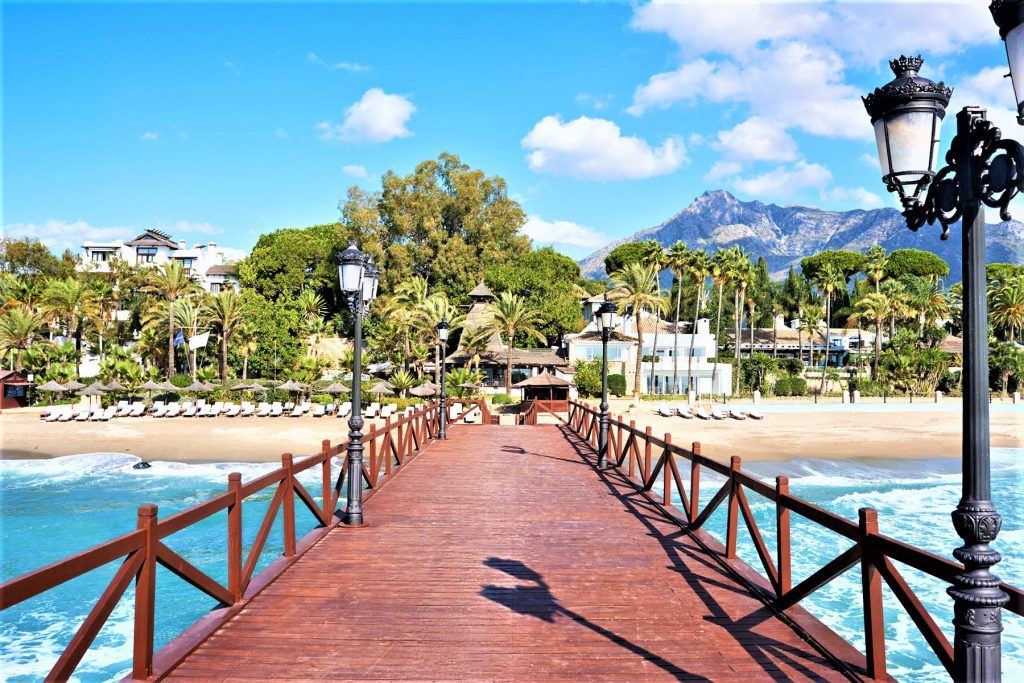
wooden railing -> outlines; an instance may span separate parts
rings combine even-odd
[[[694,442],[689,449],[673,444],[669,432],[661,438],[653,437],[650,426],[640,431],[633,420],[626,424],[621,415],[611,418],[608,437],[608,461],[637,489],[645,492],[660,509],[682,527],[697,533],[723,502],[727,505],[726,541],[720,554],[727,565],[742,565],[736,556],[740,517],[745,525],[764,571],[757,582],[740,578],[779,612],[788,609],[855,566],[861,566],[865,643],[865,668],[870,678],[886,677],[885,636],[882,597],[882,579],[886,582],[944,668],[953,676],[953,650],[948,640],[895,566],[897,562],[951,584],[962,565],[879,533],[876,510],[862,507],[856,523],[790,494],[788,477],[777,476],[774,487],[742,471],[740,458],[733,455],[728,465],[701,455],[700,443]],[[853,545],[796,585],[792,586],[790,527],[791,511],[852,541]],[[757,525],[746,496],[747,490],[776,503],[776,557],[774,561]],[[569,428],[596,450],[598,444],[599,412],[590,406],[570,400]],[[726,481],[702,510],[699,504],[702,467],[726,477]],[[1010,598],[1005,610],[1024,617],[1024,589],[1004,583],[1001,588]],[[687,491],[678,461],[689,461],[689,486]],[[662,490],[659,497],[652,492],[660,476]],[[678,492],[681,508],[673,503],[673,484]]]
[[[343,456],[337,480],[332,484],[332,457],[345,454],[349,442],[333,445],[325,439],[319,453],[297,460],[290,452],[281,455],[281,467],[243,484],[239,473],[229,474],[226,492],[166,518],[158,519],[156,505],[139,506],[136,530],[1,584],[0,610],[7,609],[118,559],[123,561],[114,576],[47,676],[47,680],[68,680],[132,581],[136,582],[132,679],[147,679],[169,671],[335,525],[339,514],[336,509],[347,474],[347,461]],[[412,414],[386,420],[381,430],[372,425],[361,441],[368,452],[362,473],[369,498],[431,440],[437,437],[439,408],[437,402],[418,407]],[[208,614],[154,655],[156,568],[159,564],[218,602],[221,607]],[[229,541],[227,547],[228,577],[226,587],[166,546],[162,540],[186,529],[226,509]],[[243,552],[242,510],[245,499],[273,486],[274,494],[247,557]],[[255,570],[279,511],[283,514],[283,554],[257,575]],[[316,526],[300,540],[296,535],[295,504],[296,495],[315,520]],[[321,505],[310,494],[295,475],[320,467]],[[479,401],[469,406],[464,414],[481,407]]]

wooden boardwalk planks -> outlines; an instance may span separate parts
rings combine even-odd
[[[458,426],[447,442],[434,444],[366,504],[367,528],[334,530],[174,670],[169,678],[232,681],[257,679],[557,680],[845,680],[845,676],[738,584],[687,535],[663,519],[645,499],[615,477],[596,474],[588,451],[559,427]],[[835,636],[817,623],[819,634]]]

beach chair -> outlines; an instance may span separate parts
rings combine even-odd
[[[46,411],[46,415],[41,417],[44,421],[49,422],[54,422],[58,420],[61,415],[63,411],[55,407],[51,407]]]
[[[279,417],[283,414],[284,410],[283,405],[279,402],[273,402],[269,415],[269,417]]]
[[[351,414],[352,406],[351,402],[346,401],[338,408],[337,415],[338,418],[343,418],[348,416]]]
[[[747,419],[747,414],[740,408],[733,408],[728,411],[728,413],[731,417],[738,420],[743,420]]]
[[[374,402],[366,407],[363,412],[363,418],[373,418],[378,416],[380,412],[381,408],[380,403]]]
[[[143,402],[135,402],[132,407],[129,413],[129,417],[138,417],[142,416],[145,412],[146,407]]]
[[[81,421],[99,421],[102,416],[104,408],[100,407],[97,407],[86,413],[86,417]]]
[[[224,414],[227,417],[236,417],[240,415],[241,411],[241,407],[233,403],[229,403],[227,409]]]
[[[256,407],[252,403],[248,402],[243,402],[239,415],[239,417],[251,417],[255,415]]]
[[[58,416],[57,421],[60,422],[68,422],[74,420],[76,416],[74,409],[68,408]]]
[[[284,411],[289,411],[293,410],[295,406],[294,402],[289,401],[284,403],[283,408]]]
[[[379,417],[383,418],[387,418],[391,416],[394,412],[397,407],[393,404],[385,404],[381,409]]]
[[[678,407],[676,411],[678,416],[687,419],[693,419],[694,416],[692,410],[692,405],[687,407]]]
[[[168,405],[163,417],[167,418],[171,418],[178,417],[181,411],[181,407],[177,402],[173,402]]]
[[[100,418],[100,421],[108,421],[115,416],[118,410],[117,406],[110,406],[104,410]]]
[[[303,414],[304,410],[302,405],[295,405],[289,414],[289,417],[295,418],[299,417]]]
[[[207,417],[217,417],[223,412],[225,408],[225,404],[219,401],[214,403],[207,415]]]
[[[162,418],[166,414],[168,406],[162,404],[162,402],[154,403],[153,409],[150,415],[155,418]]]
[[[764,415],[756,409],[752,409],[747,411],[747,416],[755,420],[764,420]]]
[[[159,410],[163,408],[165,404],[164,401],[158,401],[153,402],[151,406],[149,412],[152,414],[154,414]]]
[[[712,416],[706,412],[703,408],[698,407],[693,413],[695,417],[700,418],[698,419],[708,420],[712,419]]]
[[[322,404],[316,404],[313,408],[312,413],[312,417],[318,418],[323,417],[326,413],[326,406]]]
[[[182,407],[181,417],[195,417],[199,411],[199,407],[195,404],[191,402],[186,402]]]
[[[675,411],[671,407],[666,404],[661,404],[657,409],[657,414],[661,416],[668,417],[672,416]]]
[[[256,412],[255,411],[255,416],[260,417],[268,417],[271,410],[270,404],[265,402],[260,402]]]
[[[333,403],[328,403],[325,407],[325,415],[332,415],[336,412],[337,408],[337,404]]]
[[[117,417],[124,417],[130,409],[129,402],[126,400],[122,400],[117,403],[114,416]]]
[[[711,406],[711,415],[713,419],[719,420],[723,420],[728,417],[727,413],[722,410],[719,406]]]

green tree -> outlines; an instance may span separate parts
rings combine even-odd
[[[32,238],[22,238],[2,237],[0,241],[0,272],[9,273],[22,276],[29,276],[40,275],[46,277],[58,277],[59,261],[42,242]]]
[[[88,315],[94,303],[93,292],[81,282],[72,278],[52,279],[48,281],[43,292],[42,298],[44,305],[44,310],[54,317],[67,330],[67,337],[76,339],[76,348],[82,349],[80,332],[83,319]]]
[[[662,250],[661,244],[655,240],[647,240],[649,241],[629,242],[621,245],[612,250],[604,260],[605,270],[608,275],[613,278],[615,273],[622,271],[629,265],[633,263],[649,263],[651,255]]]
[[[891,252],[887,258],[886,273],[888,277],[897,278],[906,275],[912,275],[928,278],[935,280],[949,275],[949,266],[945,261],[933,253],[915,249],[898,249]]]
[[[679,353],[678,347],[681,300],[684,278],[690,259],[690,253],[685,243],[677,240],[666,252],[666,265],[672,272],[675,283],[676,296],[674,310],[674,324],[675,328],[673,352],[673,368],[671,393],[678,393],[679,387],[678,361]]]
[[[636,262],[625,265],[623,270],[617,272],[612,276],[615,287],[611,293],[611,300],[617,304],[620,313],[634,316],[638,338],[633,395],[634,400],[638,400],[642,389],[642,357],[643,339],[640,322],[642,313],[657,306],[660,299],[656,273],[653,267]]]
[[[1024,275],[1011,275],[1002,279],[989,284],[988,292],[989,306],[993,325],[1004,329],[1008,340],[1011,344],[1015,342],[1017,330],[1024,330]]]
[[[686,390],[689,394],[692,378],[692,367],[694,355],[694,342],[698,320],[707,278],[712,272],[712,260],[704,251],[696,250],[690,250],[687,266],[687,272],[693,284],[697,290],[695,298],[694,312],[690,330],[690,342],[688,350],[687,381]]]
[[[601,361],[596,359],[588,361],[580,359],[575,362],[575,372],[573,380],[578,390],[583,396],[592,397],[601,395],[602,383],[602,378]]]
[[[861,271],[867,259],[864,254],[846,250],[826,250],[801,260],[801,269],[805,277],[811,281],[817,280],[824,269],[829,267],[841,273],[846,279]]]
[[[831,304],[837,293],[841,290],[845,290],[846,284],[846,279],[842,271],[836,266],[830,263],[826,263],[816,271],[814,280],[816,286],[823,296],[825,303],[825,320],[826,324],[823,333],[825,355],[819,394],[824,394],[826,377],[829,359],[829,337],[831,325]]]
[[[435,382],[440,384],[440,377],[441,353],[448,354],[447,348],[443,348],[437,333],[437,326],[443,320],[448,320],[450,332],[455,332],[462,328],[465,321],[465,315],[452,305],[447,296],[443,292],[430,295],[423,301],[417,311],[417,320],[421,338],[434,349]]]
[[[45,320],[27,306],[9,309],[0,319],[0,349],[5,353],[16,350],[15,369],[20,368],[22,360],[22,353],[29,348],[45,328]]]
[[[884,248],[880,245],[874,245],[867,250],[864,263],[860,271],[865,273],[874,286],[876,293],[880,293],[880,282],[887,275],[888,259]]]
[[[875,326],[874,355],[872,378],[877,381],[879,370],[879,359],[881,351],[881,326],[890,309],[890,303],[886,295],[879,292],[873,292],[867,294],[856,302],[853,317],[858,321],[864,321],[873,322]]]
[[[243,288],[250,289],[269,299],[294,298],[307,289],[322,297],[329,297],[334,304],[334,311],[339,307],[336,295],[338,287],[338,276],[335,256],[346,247],[339,224],[321,224],[302,229],[293,228],[283,229],[261,235],[249,256],[239,263],[239,280]]]
[[[525,301],[508,292],[502,292],[497,299],[488,304],[485,310],[487,328],[504,334],[508,349],[505,376],[505,385],[506,393],[511,392],[512,358],[517,334],[538,339],[542,344],[547,342],[539,327],[543,322],[538,311],[529,307]]]
[[[213,329],[218,332],[219,349],[218,362],[218,373],[222,383],[227,381],[228,347],[232,337],[242,320],[241,302],[234,289],[229,288],[210,297],[206,304],[206,311],[210,319]]]
[[[145,291],[157,294],[167,300],[168,339],[167,354],[167,381],[174,375],[175,357],[174,343],[175,331],[175,304],[179,297],[197,290],[198,286],[186,273],[178,260],[170,260],[150,272],[148,283],[144,286]]]

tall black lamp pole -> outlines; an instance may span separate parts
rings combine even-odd
[[[984,204],[999,209],[1002,220],[1009,220],[1007,205],[1024,187],[1024,146],[1001,138],[1001,132],[987,120],[983,109],[968,106],[958,113],[956,133],[945,159],[947,165],[935,173],[940,127],[952,89],[918,76],[923,59],[903,56],[889,63],[897,78],[863,98],[875,130],[883,177],[888,190],[899,194],[908,228],[914,230],[937,221],[943,226],[942,239],[948,239],[950,225],[961,220],[963,259],[963,289],[964,381],[962,458],[962,496],[951,519],[964,544],[952,553],[964,566],[947,591],[954,601],[954,679],[958,681],[1000,681],[1001,608],[1009,599],[990,570],[1002,556],[988,544],[997,536],[1002,521],[991,499],[988,386],[988,365]],[[1024,17],[1020,11],[1021,2],[997,2],[991,4],[1011,57],[1011,67],[1016,65],[1005,23],[1018,27]],[[1015,86],[1020,74],[1013,74]]]
[[[443,316],[436,329],[440,347],[441,370],[440,377],[441,382],[440,389],[439,434],[439,439],[446,439],[447,406],[446,401],[446,381],[445,377],[446,363],[446,346],[449,334],[450,325],[445,316]]]
[[[348,482],[347,505],[344,523],[350,526],[363,526],[362,500],[363,496],[363,461],[362,428],[364,424],[361,412],[361,366],[362,318],[376,295],[380,272],[369,260],[369,256],[358,249],[354,243],[337,256],[341,291],[348,301],[348,306],[354,317],[352,407],[352,413],[348,423],[350,429],[347,456],[349,477]]]
[[[608,398],[608,345],[614,322],[614,315],[617,309],[614,303],[606,301],[599,308],[596,320],[602,336],[602,399],[600,405],[598,450],[598,468],[608,468],[608,433],[610,421],[608,411],[609,407]]]

